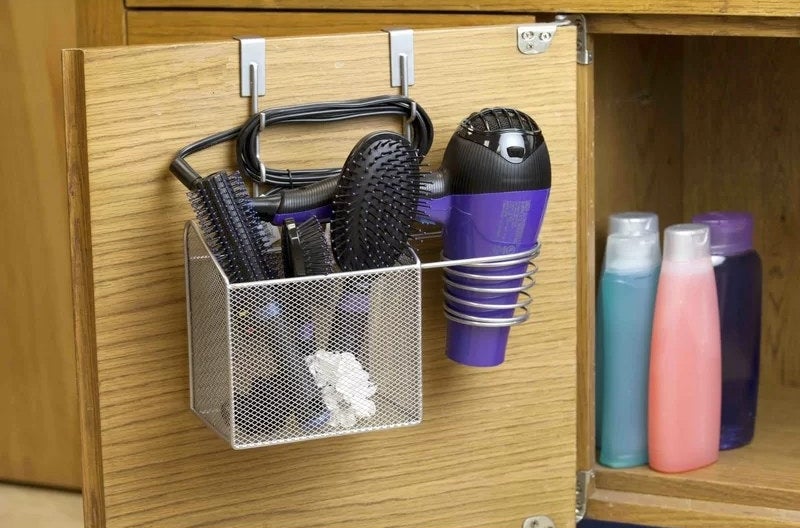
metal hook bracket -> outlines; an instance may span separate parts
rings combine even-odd
[[[240,96],[250,98],[250,115],[255,115],[259,113],[258,97],[266,94],[266,43],[264,38],[252,36],[235,36],[234,38],[240,42]],[[266,168],[261,159],[260,147],[257,141],[255,152],[260,166],[260,180],[263,184],[266,180]],[[253,183],[253,196],[259,196],[258,183]],[[263,113],[260,117],[260,130],[264,129],[265,125]]]
[[[390,83],[392,87],[399,87],[402,96],[408,97],[409,91],[409,86],[415,85],[414,51],[413,30],[405,28],[399,29],[383,29],[388,33],[389,39],[390,73],[391,78]],[[403,128],[405,137],[411,141],[411,120],[405,119]]]
[[[263,96],[266,92],[265,76],[266,51],[264,38],[252,36],[237,36],[232,37],[240,42],[240,93],[242,97],[251,97],[257,99],[258,96]],[[252,74],[255,65],[255,75]]]

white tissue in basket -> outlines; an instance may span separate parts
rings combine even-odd
[[[353,354],[348,352],[341,353],[319,350],[313,355],[308,356],[305,360],[315,380],[316,384],[321,390],[323,400],[331,415],[328,424],[333,427],[353,427],[359,418],[368,418],[374,415],[376,411],[376,406],[370,398],[375,394],[376,388],[366,372]]]

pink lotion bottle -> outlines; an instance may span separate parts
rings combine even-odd
[[[718,459],[721,412],[721,335],[715,277],[710,254],[710,235],[708,227],[701,224],[679,224],[668,227],[664,233],[664,250],[655,303],[649,376],[648,433],[648,464],[655,470],[670,473],[688,471],[712,464]]]

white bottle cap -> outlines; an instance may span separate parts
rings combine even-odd
[[[659,233],[659,228],[658,217],[655,213],[645,212],[623,212],[609,215],[608,234],[624,234],[629,235],[645,233]]]
[[[645,271],[657,267],[660,263],[661,258],[659,246],[659,238],[658,233],[642,233],[638,234],[612,234],[608,236],[606,248],[606,271],[615,272],[632,272]]]
[[[664,238],[664,261],[668,260],[674,262],[686,262],[701,259],[710,259],[710,234],[708,226],[701,224],[676,224],[665,229]]]

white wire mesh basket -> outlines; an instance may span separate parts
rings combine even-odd
[[[422,415],[421,336],[421,270],[418,258],[411,250],[395,268],[246,283],[231,284],[206,245],[196,224],[188,221],[185,231],[185,252],[191,409],[236,450],[420,424]]]

